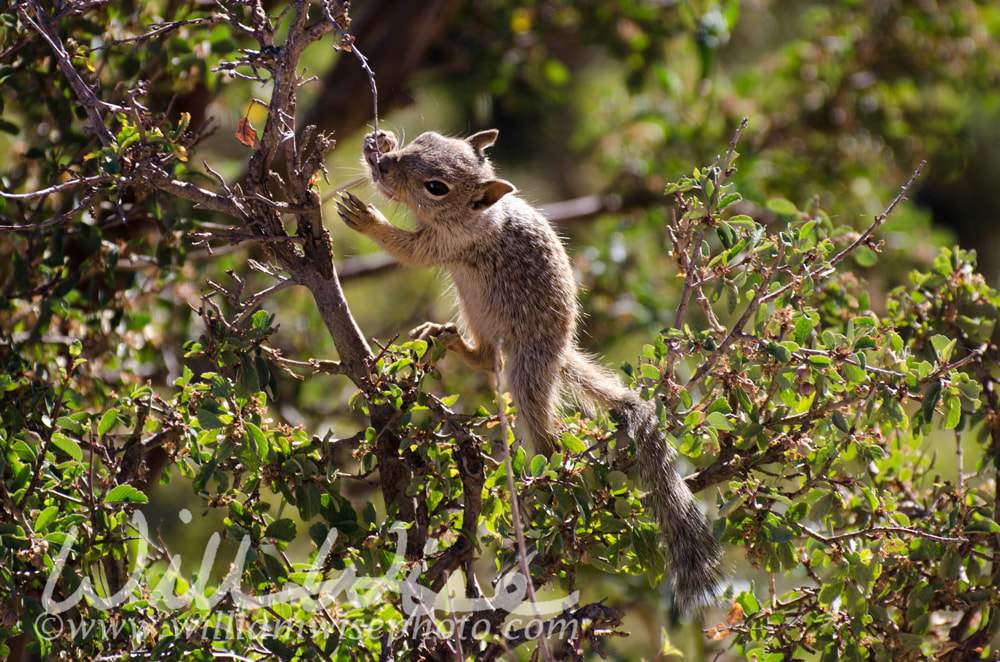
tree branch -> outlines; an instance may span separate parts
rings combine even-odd
[[[104,107],[115,112],[125,112],[124,108],[101,101],[86,82],[82,78],[72,62],[48,16],[37,0],[28,0],[26,4],[32,8],[35,18],[31,17],[25,7],[19,4],[15,5],[24,18],[49,45],[53,52],[57,64],[89,117],[91,130],[105,148],[114,143],[114,138],[97,108]]]

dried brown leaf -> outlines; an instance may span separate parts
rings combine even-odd
[[[259,144],[259,138],[256,130],[251,124],[248,118],[244,117],[239,120],[237,129],[235,133],[236,138],[244,145],[255,149]]]

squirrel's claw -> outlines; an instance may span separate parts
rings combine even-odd
[[[450,323],[444,324],[439,324],[431,322],[426,322],[410,331],[410,338],[416,340],[428,340],[433,338],[446,347],[450,345],[461,336],[455,324]]]
[[[362,221],[365,217],[370,215],[366,205],[356,196],[348,191],[342,191],[336,201],[337,211],[342,219],[351,229],[358,230],[366,224]]]

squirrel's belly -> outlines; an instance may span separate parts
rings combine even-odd
[[[567,342],[573,335],[576,318],[575,292],[564,292],[558,287],[546,287],[559,283],[562,279],[536,280],[527,287],[520,277],[513,275],[506,278],[483,278],[481,273],[467,273],[467,268],[459,267],[451,270],[464,326],[481,341],[507,346],[544,341]],[[527,291],[531,296],[524,296]]]

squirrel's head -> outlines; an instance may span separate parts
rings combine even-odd
[[[449,138],[434,132],[423,133],[404,147],[399,148],[395,136],[389,132],[366,135],[363,151],[363,161],[370,171],[372,179],[385,195],[408,206],[421,217],[429,219],[485,210],[516,189],[509,181],[496,178],[492,167],[484,152],[497,138],[498,131],[494,129],[479,132],[465,139]]]

